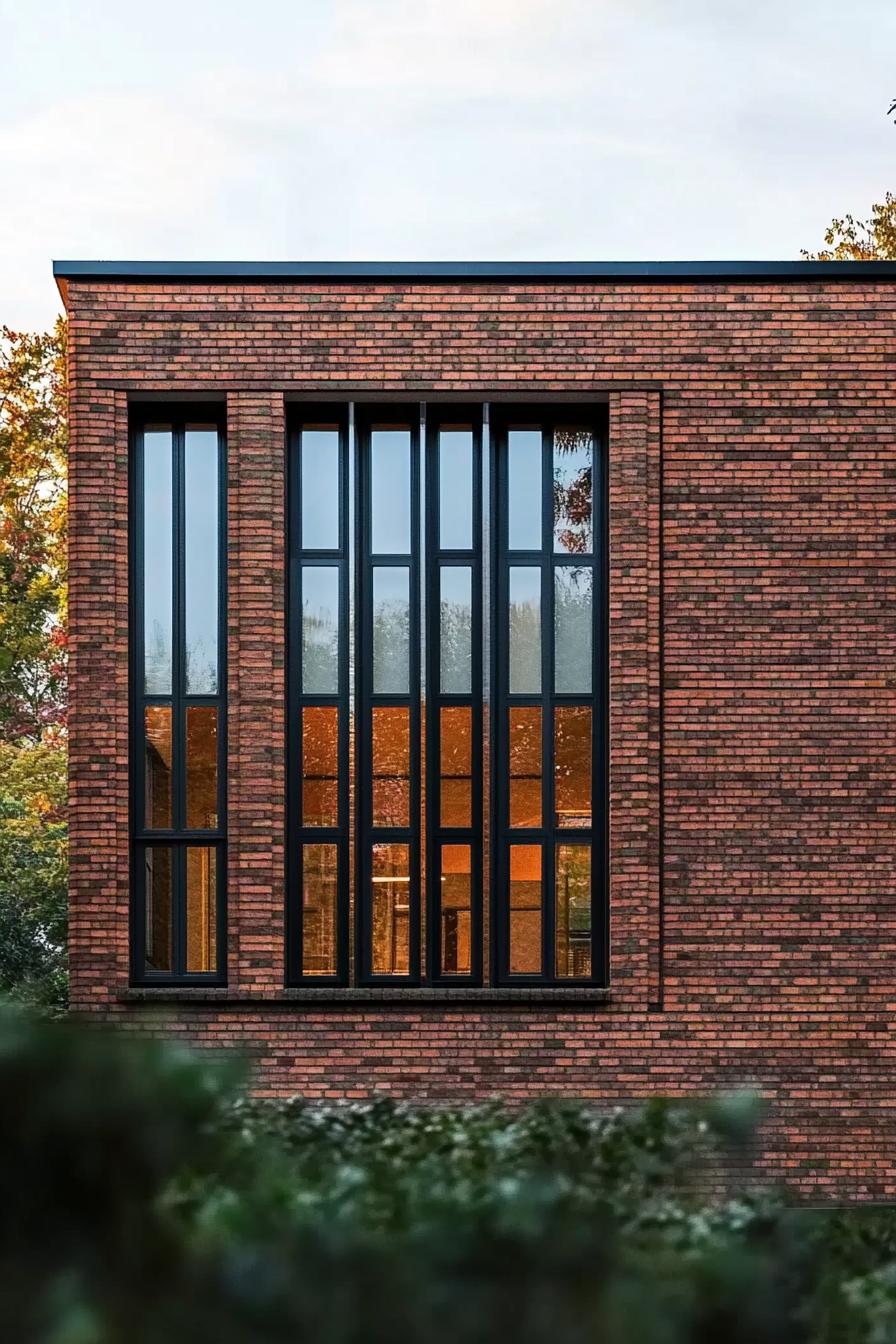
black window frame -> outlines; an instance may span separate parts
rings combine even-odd
[[[453,402],[435,397],[424,401],[302,402],[289,408],[287,480],[288,577],[287,592],[287,988],[474,988],[571,990],[606,988],[609,969],[609,722],[608,417],[606,404],[591,402]],[[534,561],[542,568],[542,694],[542,752],[543,826],[537,834],[543,857],[543,964],[539,977],[507,973],[510,902],[508,844],[532,838],[534,833],[509,826],[509,774],[498,765],[506,759],[508,642],[493,614],[506,605],[508,564],[528,563],[528,553],[507,551],[507,424],[523,420],[538,421],[542,434],[543,549]],[[553,433],[559,427],[588,428],[593,436],[592,553],[582,559],[593,568],[592,695],[567,695],[553,691],[554,569],[575,563],[575,555],[553,551]],[[297,684],[301,666],[301,596],[298,567],[314,561],[340,565],[340,664],[338,697],[303,697]],[[381,424],[406,426],[411,436],[411,553],[371,554],[370,429]],[[338,552],[300,551],[300,426],[325,421],[340,424],[340,547]],[[371,973],[371,845],[391,841],[410,846],[410,967],[407,975]],[[591,845],[592,916],[590,977],[558,977],[554,972],[554,893],[556,845]],[[554,804],[553,738],[555,705],[588,701],[592,712],[592,820],[589,829],[547,826]],[[318,699],[340,705],[339,828],[301,826],[301,705]],[[372,693],[372,569],[381,565],[409,566],[410,659],[408,696]],[[373,704],[410,706],[410,827],[372,827],[371,711]],[[339,844],[336,969],[333,975],[302,974],[302,842]],[[439,569],[445,564],[472,568],[473,627],[471,695],[441,694],[439,646]],[[439,428],[464,424],[473,430],[473,546],[469,551],[439,548]],[[470,828],[443,828],[440,822],[439,709],[449,704],[470,704],[473,718],[473,814]],[[441,973],[438,891],[441,849],[443,844],[471,845],[471,970],[467,973]]]
[[[350,847],[351,771],[350,760],[350,717],[353,707],[350,683],[349,611],[352,580],[350,522],[350,417],[347,403],[316,403],[289,417],[286,484],[288,580],[287,591],[287,714],[288,732],[286,810],[287,863],[286,962],[287,983],[310,987],[345,986],[349,977],[349,924],[352,854]],[[302,570],[306,565],[338,569],[340,635],[336,694],[304,694],[301,682],[302,654]],[[302,548],[301,438],[305,426],[333,422],[338,430],[340,499],[338,509],[339,545],[335,548]],[[303,849],[308,844],[333,844],[337,847],[336,962],[334,974],[305,972],[303,965]],[[320,706],[336,707],[339,718],[337,753],[337,826],[304,826],[302,811],[303,749],[302,734],[302,709]]]
[[[492,491],[491,557],[493,610],[501,615],[492,631],[491,818],[491,982],[495,987],[574,989],[605,987],[608,981],[609,889],[608,652],[608,467],[606,411],[598,406],[513,403],[492,407],[490,420]],[[553,442],[556,429],[585,428],[592,433],[592,551],[585,558],[592,569],[592,633],[591,696],[555,691],[555,572],[560,567],[575,567],[574,556],[554,549],[553,482]],[[558,977],[555,972],[555,860],[557,845],[590,844],[592,885],[591,974],[586,977]],[[591,827],[570,829],[555,825],[555,772],[553,762],[554,709],[559,705],[574,705],[589,701],[592,713]],[[510,846],[530,843],[542,847],[542,970],[540,975],[510,972]],[[509,571],[516,567],[536,567],[540,570],[541,692],[521,695],[509,691]],[[530,424],[541,429],[541,547],[525,549],[509,548],[508,430]],[[510,827],[509,712],[511,705],[539,707],[542,719],[541,827]]]
[[[187,985],[214,987],[227,985],[227,444],[225,408],[218,403],[141,403],[129,407],[129,689],[130,933],[130,980],[136,986],[175,987]],[[215,694],[188,694],[186,689],[185,498],[185,436],[188,425],[215,425],[218,433],[218,596],[217,690]],[[155,425],[170,427],[172,438],[172,660],[171,693],[147,693],[144,688],[144,579],[146,563],[143,529],[143,466],[145,429]],[[206,829],[186,828],[186,715],[189,707],[209,706],[217,709],[217,826]],[[191,847],[215,850],[216,914],[216,969],[202,972],[187,971],[186,852]],[[152,705],[171,706],[172,731],[172,826],[165,828],[147,827],[145,811],[145,710]],[[172,883],[172,970],[150,971],[146,961],[146,927],[145,853],[151,848],[168,848],[171,853]]]

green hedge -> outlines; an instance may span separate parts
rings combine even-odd
[[[103,1344],[110,1341],[313,1341],[323,1344],[514,1340],[524,1344],[744,1342],[819,1340],[875,1343],[896,1337],[896,1221],[888,1211],[799,1212],[767,1192],[719,1193],[719,1173],[743,1167],[757,1113],[749,1096],[686,1109],[657,1101],[640,1110],[602,1115],[586,1107],[556,1103],[518,1109],[398,1106],[386,1101],[334,1107],[251,1102],[233,1063],[200,1061],[173,1046],[8,1013],[0,1018],[0,1200],[0,1294],[5,1338],[59,1344]]]

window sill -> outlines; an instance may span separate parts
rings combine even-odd
[[[429,1004],[487,1007],[493,1005],[549,1003],[554,1006],[609,1003],[611,996],[610,988],[577,987],[568,989],[551,987],[491,988],[412,987],[402,988],[346,988],[324,987],[313,989],[286,988],[265,993],[206,987],[150,987],[131,987],[119,995],[120,1001],[130,1003],[232,1004],[306,1005],[335,1004],[343,1005],[398,1004],[417,1007]]]

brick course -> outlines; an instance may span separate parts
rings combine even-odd
[[[896,291],[888,282],[464,284],[361,283],[176,284],[69,281],[71,378],[72,986],[74,1008],[157,1028],[144,996],[128,995],[127,400],[155,394],[211,395],[227,403],[229,496],[229,990],[168,1003],[168,1030],[207,1046],[233,1043],[253,1054],[259,1091],[328,1097],[385,1094],[427,1098],[571,1094],[613,1104],[658,1091],[685,1094],[754,1081],[773,1099],[762,1161],[809,1192],[859,1197],[896,1195],[893,1057],[896,795],[894,571],[896,567],[896,386],[892,361]],[[316,1002],[282,995],[284,871],[284,397],[452,393],[481,398],[565,394],[610,401],[611,993],[610,1001]]]

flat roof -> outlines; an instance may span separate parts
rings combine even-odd
[[[591,261],[439,261],[172,261],[54,260],[53,273],[61,289],[69,280],[84,280],[158,283],[167,282],[336,282],[395,281],[407,282],[522,281],[583,282],[596,281],[665,282],[765,281],[776,282],[816,280],[896,280],[896,261]]]

